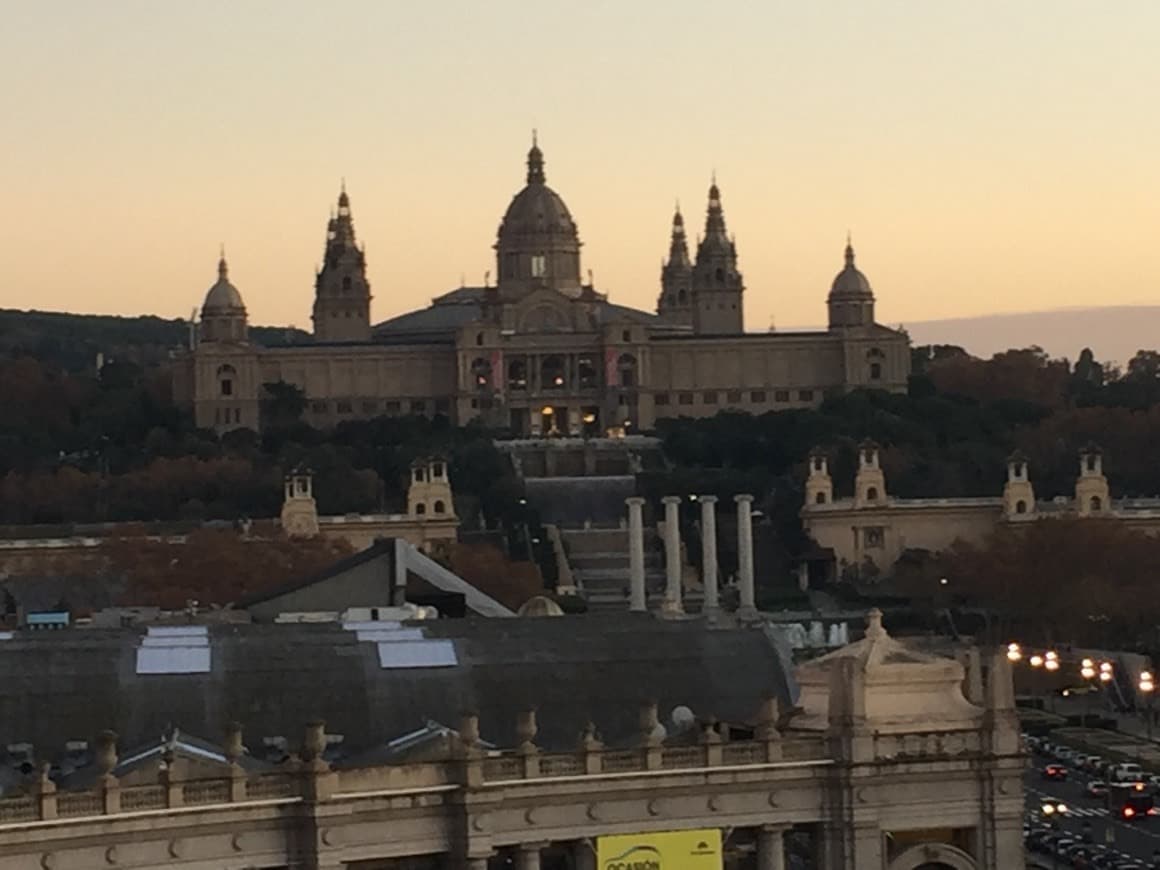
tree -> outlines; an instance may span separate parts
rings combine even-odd
[[[953,587],[973,603],[995,614],[999,637],[1035,639],[1044,643],[1106,644],[1150,636],[1160,619],[1160,604],[1152,592],[1154,567],[1160,557],[1160,541],[1110,519],[1048,518],[1017,526],[1001,526],[980,545],[957,544],[941,558],[943,570]]]
[[[260,412],[263,428],[276,427],[281,429],[299,423],[306,408],[307,401],[304,391],[295,385],[282,381],[264,383],[262,387],[262,396],[260,402]]]

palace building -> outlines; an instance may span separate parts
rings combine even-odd
[[[844,266],[833,282],[827,299],[829,327],[826,331],[745,333],[743,323],[745,288],[734,239],[727,231],[720,190],[714,181],[709,190],[704,230],[691,257],[682,213],[673,216],[670,250],[661,272],[661,290],[655,313],[618,305],[581,277],[579,229],[562,198],[547,185],[543,152],[534,142],[527,156],[526,182],[503,214],[496,242],[496,280],[438,295],[429,306],[373,324],[364,250],[356,238],[349,196],[344,188],[328,227],[323,263],[316,276],[312,342],[266,348],[249,341],[246,307],[223,259],[202,307],[196,342],[179,366],[175,387],[178,397],[194,408],[198,425],[219,430],[261,427],[260,410],[265,384],[283,382],[301,388],[307,400],[305,419],[316,426],[381,415],[443,414],[459,425],[477,419],[518,436],[606,434],[650,429],[659,417],[708,416],[725,409],[758,412],[815,405],[828,393],[866,387],[904,391],[910,369],[908,336],[875,323],[875,297],[867,278],[856,268],[853,248],[847,244]]]

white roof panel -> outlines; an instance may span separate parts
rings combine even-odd
[[[454,643],[450,640],[407,640],[382,642],[378,643],[378,650],[381,668],[426,668],[451,667],[458,664]]]

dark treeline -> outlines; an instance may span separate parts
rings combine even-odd
[[[345,423],[326,433],[301,422],[304,397],[288,384],[267,384],[263,434],[240,430],[220,438],[194,426],[189,413],[173,404],[166,368],[113,360],[97,374],[71,371],[63,364],[18,354],[0,361],[0,520],[9,523],[269,516],[277,513],[284,470],[302,463],[316,471],[316,492],[322,512],[341,513],[400,508],[410,461],[431,452],[448,456],[463,511],[475,524],[479,507],[490,521],[502,517],[519,522],[519,485],[488,432],[474,426],[452,427],[445,418],[383,418]],[[1077,472],[1077,449],[1093,440],[1105,450],[1105,468],[1115,495],[1160,495],[1160,465],[1150,461],[1152,447],[1160,442],[1160,353],[1141,351],[1121,373],[1095,363],[1086,351],[1074,366],[1032,348],[978,360],[953,347],[915,349],[915,374],[906,396],[864,391],[829,397],[819,408],[752,415],[727,412],[705,420],[677,419],[657,423],[672,470],[641,480],[646,492],[753,491],[792,537],[807,452],[817,445],[829,449],[838,492],[850,491],[858,442],[867,437],[881,443],[889,490],[897,496],[971,496],[1000,494],[1007,456],[1018,447],[1029,456],[1033,481],[1041,497],[1070,493]]]

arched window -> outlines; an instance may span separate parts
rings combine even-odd
[[[814,458],[813,465],[814,471],[820,474],[824,471],[824,463],[823,459],[819,456]]]
[[[565,373],[563,357],[552,355],[544,358],[541,364],[541,388],[548,390],[558,390],[565,388]]]
[[[234,380],[236,377],[236,371],[231,365],[223,365],[218,368],[217,374],[219,385],[219,394],[222,396],[229,396],[233,395]]]
[[[418,503],[415,507],[415,513],[418,515],[426,515],[426,505],[423,503]]]
[[[1102,499],[1098,496],[1092,496],[1090,500],[1090,509],[1093,513],[1102,511]]]
[[[725,279],[725,271],[721,268],[717,268],[715,272],[715,279],[718,284],[723,284]]]
[[[1094,472],[1096,469],[1096,456],[1093,454],[1087,454],[1085,458],[1087,470],[1090,472]]]
[[[472,361],[471,369],[472,383],[477,388],[486,388],[491,385],[492,373],[491,364],[487,359],[481,358],[477,358]]]
[[[882,368],[881,364],[877,362],[870,363],[870,380],[877,380],[881,379],[882,373]]]
[[[687,304],[688,299],[687,296],[687,291],[683,289],[678,291],[677,298],[678,304],[683,306],[683,305]]]
[[[431,474],[433,479],[442,479],[444,474],[444,466],[442,462],[434,462],[431,467]]]
[[[352,288],[352,280],[350,276],[344,276],[342,279],[342,291],[350,291]]]
[[[637,359],[631,354],[621,354],[617,361],[620,386],[631,388],[636,386],[637,382],[636,370],[637,366]]]
[[[413,478],[414,482],[419,483],[425,482],[425,470],[421,467],[417,467],[413,469]]]
[[[441,500],[436,500],[433,505],[434,513],[437,514],[445,514],[445,503]]]
[[[484,342],[484,333],[477,333],[475,338],[475,342],[477,346],[482,346]]]
[[[866,493],[866,497],[868,501],[876,501],[878,497],[878,492],[876,487],[869,487]]]
[[[527,362],[523,359],[513,359],[508,365],[508,388],[514,390],[524,390],[527,386]]]
[[[1018,500],[1015,506],[1015,514],[1025,514],[1027,511],[1027,503],[1023,500]]]
[[[582,355],[577,359],[577,372],[579,387],[583,389],[593,388],[598,386],[598,373],[592,356]]]
[[[823,506],[826,502],[826,495],[824,491],[819,491],[815,497],[815,503]]]

